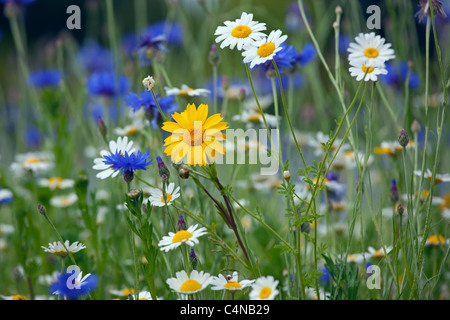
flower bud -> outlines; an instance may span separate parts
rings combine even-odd
[[[411,127],[411,131],[416,134],[420,131],[421,127],[419,122],[415,119],[412,122]]]
[[[399,216],[403,216],[403,215],[405,211],[405,208],[404,207],[400,202],[397,207],[397,212]]]
[[[169,180],[170,176],[170,172],[166,166],[165,165],[162,159],[159,156],[155,159],[157,159],[159,174],[162,180],[165,181]]]
[[[193,248],[191,248],[190,255],[190,260],[192,268],[193,269],[195,270],[197,268],[198,264],[198,259],[195,253]]]
[[[128,184],[131,183],[134,178],[134,172],[131,170],[127,170],[123,172],[123,177],[124,181]]]
[[[107,133],[107,129],[106,125],[101,117],[99,117],[97,121],[97,126],[100,133],[104,140],[105,138],[106,140]]]
[[[409,137],[407,132],[403,129],[402,129],[399,135],[398,140],[399,144],[404,148],[408,145],[409,141]]]
[[[142,81],[144,87],[149,91],[151,91],[155,85],[156,83],[154,79],[152,78],[154,77],[149,76],[143,80],[143,83]]]
[[[139,198],[142,193],[142,191],[138,189],[133,189],[128,193],[128,197],[130,200],[134,200]]]
[[[290,172],[286,170],[286,171],[283,172],[283,178],[287,181],[289,181],[291,177],[290,174]]]
[[[47,211],[45,206],[41,205],[43,204],[38,204],[37,208],[39,213],[45,216]]]
[[[338,5],[335,9],[335,13],[338,14],[342,14],[343,11],[341,6]]]
[[[185,165],[181,165],[181,166],[178,173],[181,178],[184,179],[188,179],[190,175],[190,173],[189,168]]]
[[[399,200],[399,196],[398,191],[396,184],[396,180],[394,179],[393,178],[391,182],[390,195],[390,199],[394,204]]]
[[[182,215],[180,215],[177,223],[177,231],[184,230],[188,229],[187,228],[187,226],[184,219]]]
[[[210,49],[208,57],[208,60],[211,65],[216,66],[220,63],[220,56],[216,45],[214,44],[212,44]]]

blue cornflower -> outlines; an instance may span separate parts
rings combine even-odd
[[[312,43],[306,43],[303,48],[302,52],[297,55],[296,59],[300,66],[304,66],[311,62],[315,58],[316,54],[316,50]]]
[[[0,204],[4,204],[11,203],[14,199],[13,194],[10,190],[6,189],[2,189],[0,186]]]
[[[79,64],[83,66],[86,71],[90,74],[97,72],[111,72],[113,69],[113,60],[111,51],[108,49],[103,47],[97,43],[93,41],[88,41],[78,52],[77,56],[77,60]]]
[[[322,267],[321,268],[320,266],[319,271],[325,274],[320,275],[319,278],[319,279],[322,283],[327,284],[330,282],[330,274],[326,267],[324,266]]]
[[[55,69],[50,69],[52,70],[41,70],[30,72],[29,79],[31,83],[35,88],[39,88],[54,87],[58,85],[59,85],[62,80],[62,75],[60,71]]]
[[[87,83],[88,94],[92,96],[102,96],[113,97],[117,95],[117,94],[122,95],[128,90],[129,84],[129,79],[125,76],[120,76],[118,79],[115,74],[111,72],[95,72],[88,78]],[[118,88],[115,86],[118,85]]]
[[[27,128],[25,139],[29,147],[35,147],[39,145],[42,141],[42,135],[39,129],[38,129],[34,127],[28,127],[28,130]]]
[[[49,286],[49,292],[52,294],[56,294],[64,297],[70,300],[74,300],[78,299],[82,296],[87,294],[94,290],[97,286],[98,280],[96,276],[91,274],[88,274],[82,277],[82,271],[77,274],[75,269],[74,272],[67,272],[59,275],[56,282]]]
[[[403,61],[396,64],[390,63],[386,63],[386,70],[389,72],[385,75],[380,75],[380,80],[385,83],[395,88],[403,88],[405,82],[407,78],[408,72],[410,72],[409,81],[409,89],[417,89],[420,85],[420,79],[419,75],[411,71],[410,70],[407,62]]]
[[[118,149],[115,154],[105,155],[104,158],[105,158],[104,163],[112,167],[110,168],[114,170],[119,170],[122,176],[126,172],[133,172],[136,170],[146,170],[146,167],[152,164],[153,159],[149,159],[149,150],[144,154],[141,153],[141,151],[135,152],[128,154],[128,152],[123,153]]]
[[[183,30],[180,24],[176,23],[168,24],[164,21],[159,21],[145,28],[136,46],[136,51],[142,66],[151,65],[151,58],[158,52],[168,52],[166,45],[173,45],[175,46],[180,44],[183,38]]]
[[[132,108],[134,112],[138,111],[142,107],[143,107],[147,115],[152,118],[151,123],[153,128],[157,128],[157,121],[161,119],[161,116],[155,100],[151,91],[145,91],[138,94],[131,92],[123,98],[128,106]],[[171,114],[176,111],[180,108],[175,104],[175,98],[173,95],[161,98],[156,92],[155,96],[164,114]]]

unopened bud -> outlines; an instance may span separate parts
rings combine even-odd
[[[107,133],[107,127],[102,118],[100,116],[97,121],[97,126],[100,133],[103,138],[106,139]]]
[[[210,49],[208,57],[208,60],[211,65],[217,66],[220,62],[220,56],[216,45],[214,44],[212,44]]]
[[[128,193],[128,197],[130,200],[134,200],[139,198],[142,193],[142,191],[138,189],[133,189]]]
[[[162,180],[165,181],[169,180],[170,176],[170,172],[166,166],[165,165],[162,159],[159,156],[155,159],[157,159],[159,174]]]
[[[180,215],[177,223],[177,231],[186,230],[187,230],[187,226],[185,221],[182,215]]]
[[[45,206],[41,205],[43,204],[38,204],[37,208],[39,213],[45,216],[47,211]]]
[[[399,199],[398,188],[397,190],[396,180],[394,179],[393,178],[391,182],[390,195],[390,201],[391,199],[392,203],[396,203]]]
[[[192,269],[196,269],[198,265],[198,259],[195,253],[193,248],[191,248],[190,254],[190,258]]]
[[[151,91],[155,85],[156,83],[152,76],[149,76],[145,78],[142,83],[143,83],[143,86],[149,91]]]
[[[415,119],[412,122],[411,127],[411,131],[416,134],[420,131],[421,127],[419,122]]]
[[[397,212],[399,216],[402,216],[404,214],[405,210],[404,206],[400,203],[399,203],[397,207]]]
[[[289,181],[291,177],[290,174],[290,172],[286,170],[286,171],[283,172],[283,178],[287,181]]]
[[[134,178],[134,172],[131,170],[127,170],[123,172],[123,177],[124,181],[128,184],[131,183]]]
[[[304,222],[301,226],[300,228],[301,232],[304,232],[309,234],[311,231],[311,226],[309,222]]]
[[[338,14],[342,14],[342,10],[343,11],[341,6],[338,5],[335,9],[335,13]]]
[[[403,129],[402,129],[399,135],[398,140],[399,144],[404,148],[408,145],[409,141],[409,137],[407,132]]]
[[[182,165],[179,170],[179,176],[183,179],[188,179],[190,175],[190,173],[189,169],[186,165]]]

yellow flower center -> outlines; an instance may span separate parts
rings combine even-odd
[[[23,164],[25,165],[27,164],[31,164],[40,163],[41,161],[40,159],[32,158],[25,160]]]
[[[179,230],[174,236],[172,240],[172,243],[184,242],[193,236],[193,234],[185,230]]]
[[[201,146],[203,142],[204,131],[194,128],[195,129],[186,130],[184,134],[183,141],[187,144],[193,146]]]
[[[379,53],[378,49],[372,47],[368,47],[370,48],[365,49],[364,54],[367,58],[376,58],[378,57]]]
[[[59,177],[53,177],[49,178],[48,182],[49,186],[56,188],[59,188],[61,185],[63,181],[63,179]]]
[[[364,64],[362,67],[362,70],[364,73],[369,72],[367,73],[372,73],[374,70],[374,68],[372,67],[367,68]]]
[[[248,117],[247,121],[251,123],[258,123],[260,122],[261,114],[259,113],[255,113],[257,114],[252,115],[249,117]]]
[[[12,298],[12,300],[28,300],[25,296],[21,295],[17,294],[19,295],[14,295]]]
[[[181,284],[180,291],[187,292],[191,292],[199,290],[203,287],[201,285],[198,281],[190,279],[188,280],[186,280],[182,285]]]
[[[427,239],[427,243],[435,245],[444,244],[445,242],[445,238],[441,235],[440,234],[439,236],[435,234],[431,236]]]
[[[262,44],[257,51],[258,56],[263,57],[263,58],[268,56],[272,54],[275,50],[276,49],[275,44],[271,42],[267,42],[267,43]]]
[[[161,198],[161,202],[165,203],[169,203],[172,198],[172,195],[169,193],[167,193],[166,196],[167,202],[165,202],[164,197],[163,195]]]
[[[53,254],[64,257],[68,255],[67,251],[63,250],[59,250],[61,251],[57,251],[53,252]]]
[[[355,262],[358,258],[358,256],[353,254],[354,255],[348,255],[347,260],[350,262]]]
[[[376,250],[373,255],[374,258],[380,258],[384,257],[384,252],[381,250]]]
[[[265,287],[261,289],[259,296],[262,299],[267,299],[270,295],[272,291],[273,290],[269,287]]]
[[[134,135],[138,133],[139,133],[139,131],[136,127],[132,126],[130,126],[127,131],[126,134],[127,135]]]
[[[60,204],[63,206],[67,206],[71,204],[71,199],[68,197],[62,197],[60,200]]]
[[[193,88],[189,88],[187,93],[184,89],[181,90],[178,95],[183,96],[188,96],[188,92],[190,92],[194,90]]]
[[[238,282],[234,281],[231,281],[227,282],[224,286],[225,288],[229,290],[231,288],[238,289],[242,287]]]
[[[245,25],[239,25],[232,30],[231,35],[236,38],[247,38],[252,32],[251,28]]]
[[[134,294],[135,290],[134,292],[134,288],[129,289],[127,288],[123,290],[122,293],[123,296],[128,296],[130,294]]]

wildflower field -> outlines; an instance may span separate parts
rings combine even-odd
[[[210,0],[85,0],[77,4],[61,1],[46,13],[53,2],[42,0],[1,0],[0,37],[0,300],[450,300],[449,224],[450,220],[450,123],[446,112],[450,82],[450,0],[347,1],[339,0],[258,1]]]

